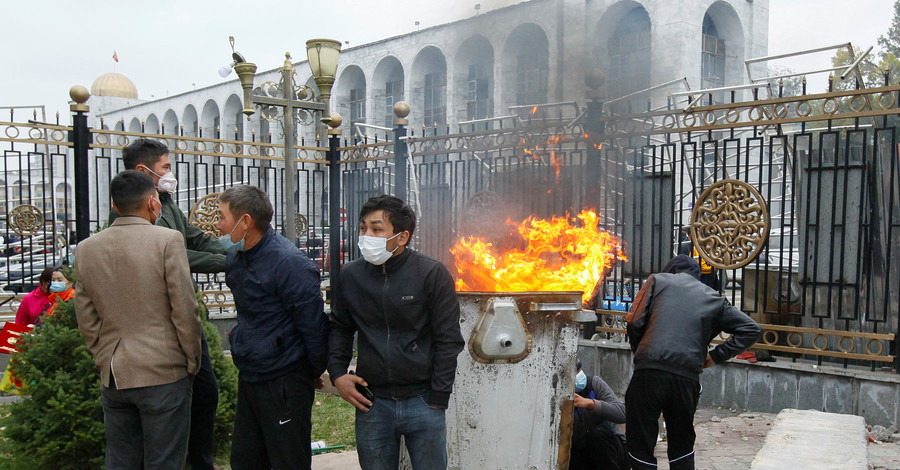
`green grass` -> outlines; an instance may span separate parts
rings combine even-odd
[[[322,440],[329,446],[343,445],[345,448],[336,451],[351,450],[355,448],[355,435],[354,431],[355,413],[355,408],[336,395],[332,395],[316,392],[312,409],[312,441]],[[0,470],[15,469],[21,469],[14,456],[4,452],[2,433],[0,433]],[[229,470],[230,445],[228,449],[222,449],[216,459],[215,464]],[[9,415],[8,406],[0,405],[0,432],[5,423],[3,422]]]
[[[316,392],[312,412],[312,441],[322,440],[329,446],[343,445],[347,448],[355,448],[355,434],[354,430],[355,416],[355,408],[338,396]]]

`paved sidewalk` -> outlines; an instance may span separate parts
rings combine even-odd
[[[762,446],[775,415],[763,413],[741,413],[724,408],[712,407],[700,407],[695,416],[695,429],[697,434],[696,449],[696,470],[744,470],[748,468],[756,453]],[[322,454],[313,457],[313,470],[359,470],[356,451],[349,452]],[[666,455],[666,442],[662,442],[657,445],[656,450],[660,470],[669,468]]]
[[[697,470],[746,470],[757,453],[762,447],[776,414],[749,412],[718,407],[700,407],[695,415],[696,449],[695,465]],[[900,444],[887,443],[874,445],[870,443],[868,447],[869,467],[875,469],[900,470]],[[360,470],[355,450],[339,453],[330,453],[313,456],[312,470]],[[659,470],[669,469],[666,453],[666,441],[657,444],[655,454],[659,462]]]

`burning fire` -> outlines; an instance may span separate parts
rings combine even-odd
[[[568,217],[556,217],[546,220],[530,217],[518,225],[507,219],[507,224],[514,227],[523,240],[523,247],[513,248],[501,253],[492,243],[476,237],[464,237],[450,250],[454,255],[459,277],[456,287],[460,291],[584,291],[583,300],[587,303],[596,284],[617,260],[628,261],[616,238],[610,234],[597,229],[599,215],[593,210],[584,210],[576,217],[581,220],[580,226],[571,225]]]

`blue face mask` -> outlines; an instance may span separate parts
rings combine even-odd
[[[227,252],[234,251],[242,251],[244,246],[244,239],[246,235],[246,231],[239,242],[236,243],[231,240],[231,236],[238,226],[236,222],[234,227],[230,233],[217,238],[223,247]],[[241,220],[239,218],[238,222]]]
[[[575,384],[575,388],[576,392],[580,392],[585,389],[587,382],[587,377],[583,371],[579,371],[576,376]]]
[[[66,283],[64,282],[51,282],[50,287],[50,292],[54,293],[58,293],[63,292],[66,290]]]

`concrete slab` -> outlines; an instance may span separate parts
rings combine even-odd
[[[358,456],[356,451],[346,451],[348,452],[327,453],[312,456],[312,470],[359,470],[360,466],[358,460]]]
[[[811,410],[786,409],[780,412],[774,422],[772,428],[766,436],[765,443],[752,462],[750,470],[775,470],[807,468],[821,470],[867,470],[867,445],[865,422],[861,416],[827,413]]]

